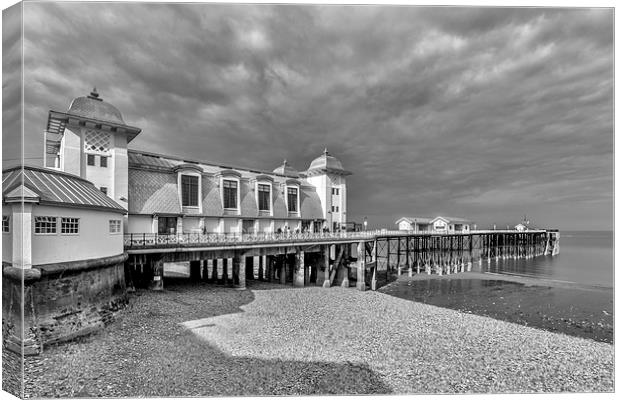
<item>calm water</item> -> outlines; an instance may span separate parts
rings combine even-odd
[[[497,273],[493,279],[478,279],[475,274],[448,275],[439,278],[414,280],[402,277],[380,289],[383,293],[410,300],[458,310],[539,328],[609,343],[613,343],[613,232],[562,232],[560,240],[560,254],[555,256],[541,256],[526,260],[492,260],[490,264],[485,261],[480,265],[474,262],[472,271]],[[536,284],[525,284],[501,279],[503,275],[515,275],[535,278]],[[569,282],[568,286],[561,282]]]
[[[568,232],[561,232],[560,243],[560,254],[555,256],[543,256],[530,259],[506,260],[492,261],[489,265],[483,262],[483,271],[541,278],[576,283],[590,286],[613,287],[613,232],[609,231],[597,232]]]

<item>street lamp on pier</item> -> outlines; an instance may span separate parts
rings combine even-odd
[[[364,227],[364,231],[368,230],[367,229],[367,217],[364,217],[363,223]]]

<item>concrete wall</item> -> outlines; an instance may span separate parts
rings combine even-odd
[[[128,228],[126,233],[157,233],[152,231],[152,222],[153,218],[149,215],[130,215],[128,219]]]
[[[118,255],[124,252],[122,232],[113,234],[109,232],[109,219],[122,220],[122,214],[106,211],[62,207],[42,206],[33,206],[32,225],[32,264],[34,265],[90,259]],[[61,234],[60,219],[58,222],[56,234],[35,234],[34,224],[35,216],[50,216],[79,218],[79,234]]]
[[[123,261],[116,257],[114,262],[97,266],[80,263],[79,269],[69,263],[58,268],[53,273],[45,272],[35,281],[26,281],[23,298],[21,294],[21,283],[19,279],[8,279],[5,274],[3,281],[3,327],[5,331],[4,340],[23,341],[27,351],[40,351],[40,346],[67,340],[99,330],[112,320],[115,312],[127,303]],[[22,322],[20,317],[22,307],[29,312],[29,317],[23,321],[26,336],[22,338],[16,330]]]

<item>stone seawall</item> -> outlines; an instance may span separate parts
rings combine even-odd
[[[35,266],[30,270],[22,270],[9,266],[3,266],[3,320],[4,344],[7,350],[26,355],[36,354],[42,351],[46,345],[69,340],[94,332],[102,328],[113,319],[115,312],[124,307],[127,302],[124,267],[127,254],[97,259]]]

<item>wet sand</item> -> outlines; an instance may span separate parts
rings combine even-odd
[[[500,320],[579,337],[592,339],[600,342],[613,343],[613,289],[592,285],[583,285],[567,282],[498,274],[474,272],[465,272],[456,274],[440,276],[420,274],[409,277],[405,275],[379,289],[379,291],[399,298],[456,310],[467,313],[490,317]]]

